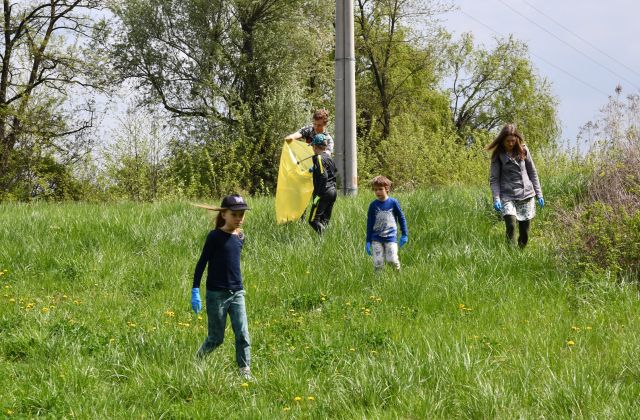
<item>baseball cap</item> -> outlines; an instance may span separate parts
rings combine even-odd
[[[202,204],[193,204],[194,206],[202,208],[209,210],[217,211],[224,210],[250,210],[250,209],[244,200],[240,195],[236,194],[232,194],[224,197],[220,206],[219,207]]]
[[[326,137],[324,134],[320,133],[318,133],[313,136],[311,144],[319,146],[327,146]]]
[[[220,208],[224,209],[235,210],[248,210],[250,209],[244,200],[242,196],[235,194],[231,194],[233,195],[228,195],[223,198]]]

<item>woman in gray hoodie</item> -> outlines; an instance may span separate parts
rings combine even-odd
[[[535,196],[541,208],[545,206],[542,191],[535,166],[530,152],[524,144],[522,135],[517,131],[515,124],[506,124],[498,135],[485,149],[492,152],[489,180],[493,197],[495,210],[501,212],[506,225],[506,235],[509,242],[515,244],[515,226],[517,220],[519,229],[518,245],[522,248],[527,245],[530,221],[535,215]]]

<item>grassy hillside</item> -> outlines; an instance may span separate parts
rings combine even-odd
[[[399,255],[404,271],[376,276],[364,249],[366,210],[373,194],[363,190],[357,199],[339,199],[329,231],[320,240],[305,223],[275,226],[271,198],[252,199],[245,225],[246,238],[243,263],[255,382],[245,383],[237,376],[231,328],[222,347],[201,362],[193,356],[206,334],[206,317],[193,316],[189,305],[192,270],[212,221],[211,214],[183,203],[143,205],[135,204],[94,205],[72,204],[0,205],[0,408],[2,415],[69,417],[269,418],[274,417],[414,418],[487,417],[635,417],[640,411],[640,365],[638,361],[640,308],[636,288],[605,285],[585,285],[564,275],[557,262],[550,232],[563,229],[554,225],[549,207],[534,220],[530,246],[523,251],[504,245],[502,224],[491,210],[487,188],[452,188],[397,194],[408,220],[411,240]],[[546,194],[550,208],[562,197]]]

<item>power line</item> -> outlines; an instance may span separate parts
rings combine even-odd
[[[521,0],[526,4],[533,9],[565,30],[601,54],[614,61],[628,70],[637,75],[640,76],[640,72],[639,72],[613,57],[590,42],[578,34],[572,31],[560,22],[545,13],[527,1],[525,0]]]
[[[603,94],[608,97],[610,94],[591,84],[585,81],[574,75],[568,71],[553,63],[530,51],[528,52],[540,60],[557,69],[569,76],[575,80],[592,89],[598,92]],[[479,20],[473,16],[467,13],[460,9],[460,12],[469,18],[488,29],[494,33],[500,36],[504,36],[488,25]]]
[[[618,73],[594,59],[588,55],[548,30],[514,8],[502,0],[497,0],[501,3],[520,16],[533,24],[550,35],[571,48],[602,68],[626,81],[630,84],[636,89],[640,90],[634,83]]]

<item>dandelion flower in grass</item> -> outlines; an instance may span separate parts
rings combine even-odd
[[[47,307],[43,307],[41,310],[42,313],[45,313],[49,312],[49,308]]]
[[[15,301],[15,299],[14,298],[10,298],[9,301],[9,302],[14,303]]]
[[[351,348],[349,349],[351,352],[355,352],[356,351],[355,348]]]
[[[315,397],[313,396],[309,396],[306,398],[310,401],[315,401]]]
[[[576,344],[575,341],[571,340],[567,340],[567,345],[570,347],[574,346]]]
[[[458,306],[459,309],[463,309],[465,308],[465,304],[463,303],[459,303]]]
[[[169,317],[174,317],[175,315],[176,314],[172,311],[170,310],[166,310],[168,311],[165,311],[165,315]]]
[[[284,411],[286,412],[290,410],[290,407],[286,406],[283,408],[283,412]]]
[[[13,414],[13,411],[9,409],[8,408],[5,412],[6,415],[9,416]]]
[[[295,396],[294,399],[294,401],[298,402],[302,401],[302,397],[298,396]]]
[[[250,387],[249,386],[249,383],[245,382],[244,381],[241,385],[241,387],[246,388]]]

